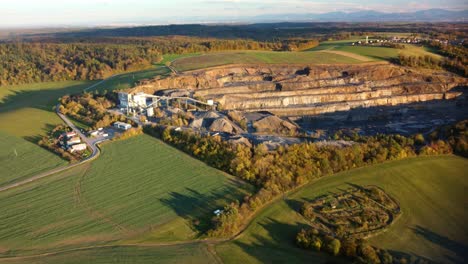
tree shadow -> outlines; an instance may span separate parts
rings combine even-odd
[[[445,236],[436,233],[422,226],[417,225],[411,228],[413,232],[418,235],[433,243],[454,253],[458,256],[463,260],[468,260],[468,250],[467,241],[463,241],[463,243],[458,242],[451,239]],[[461,262],[459,260],[454,262]]]
[[[76,84],[56,89],[50,88],[52,89],[26,90],[9,90],[11,93],[3,97],[0,103],[0,113],[3,113],[17,110],[28,107],[34,108],[47,111],[52,111],[59,98],[64,95],[78,93],[82,92],[83,89],[90,84]],[[44,83],[44,86],[51,85],[50,83]]]
[[[164,198],[160,199],[161,203],[169,207],[179,216],[187,220],[191,223],[191,228],[199,233],[199,235],[206,233],[211,226],[211,219],[215,216],[213,212],[217,209],[223,209],[225,205],[231,201],[240,199],[245,193],[242,188],[239,188],[235,186],[229,186],[207,193],[200,193],[199,191],[189,188],[185,188],[185,192],[169,192],[169,198]]]
[[[408,264],[412,263],[417,264],[436,263],[437,263],[427,258],[413,253],[409,253],[401,251],[392,250],[388,250],[388,252],[392,255],[394,260],[397,259],[399,259],[401,264],[402,263],[404,262],[401,262],[402,259],[405,259]]]
[[[25,136],[22,138],[32,143],[37,144],[41,140],[43,136],[39,134],[35,135],[29,136]],[[56,124],[52,124],[48,123],[44,125],[42,129],[45,133],[52,131],[56,126]]]
[[[235,245],[242,249],[242,251],[254,258],[262,263],[349,263],[349,261],[340,257],[334,257],[324,253],[316,252],[309,250],[305,250],[298,248],[295,244],[295,236],[301,229],[309,227],[307,225],[300,223],[284,223],[268,217],[264,223],[257,223],[267,233],[262,235],[256,234],[251,234],[252,239],[248,239],[249,242],[243,242],[242,239],[231,242]]]

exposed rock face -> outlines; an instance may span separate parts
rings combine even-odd
[[[202,97],[206,99],[213,99],[218,102],[227,110],[260,111],[269,111],[278,115],[292,116],[305,115],[313,115],[337,111],[344,111],[358,107],[367,107],[387,105],[393,105],[432,100],[451,99],[463,94],[459,91],[451,91],[454,87],[467,85],[466,79],[454,75],[446,72],[422,72],[385,63],[375,63],[356,65],[294,65],[244,66],[240,65],[214,68],[190,72],[164,79],[157,79],[133,89],[151,94],[164,89],[186,89],[196,97]]]

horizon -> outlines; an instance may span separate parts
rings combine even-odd
[[[0,15],[3,19],[0,28],[55,28],[78,27],[130,26],[149,25],[187,24],[200,23],[236,23],[241,22],[248,23],[250,18],[289,14],[299,15],[316,14],[323,14],[333,12],[343,12],[350,13],[362,11],[374,11],[388,13],[410,13],[423,10],[438,9],[453,11],[466,11],[468,7],[464,0],[448,0],[442,4],[438,1],[432,0],[415,2],[411,1],[397,0],[390,3],[382,0],[368,0],[364,1],[350,0],[343,0],[338,3],[331,3],[323,1],[294,0],[290,1],[280,0],[176,0],[169,2],[142,0],[138,1],[120,0],[83,0],[79,2],[63,3],[56,0],[46,0],[39,2],[31,0],[14,1],[8,0],[0,0],[2,4]]]

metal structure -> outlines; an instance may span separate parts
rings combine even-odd
[[[128,93],[119,93],[119,97],[120,103],[121,108],[126,108],[127,114],[138,111],[141,112],[146,112],[150,117],[154,112],[151,110],[147,110],[154,108],[152,107],[163,105],[168,106],[170,101],[178,100],[180,108],[181,100],[185,105],[186,110],[189,104],[193,106],[198,109],[197,104],[206,106],[214,108],[215,104],[213,100],[209,100],[206,102],[195,99],[190,97],[180,96],[163,96],[153,95],[142,93],[138,93],[133,95]],[[151,102],[149,104],[148,102],[150,98]]]

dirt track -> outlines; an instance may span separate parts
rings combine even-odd
[[[373,61],[372,59],[365,56],[360,55],[348,52],[343,51],[329,50],[321,50],[323,51],[318,51],[321,52],[335,54],[344,56],[358,60],[364,62],[369,62]]]

